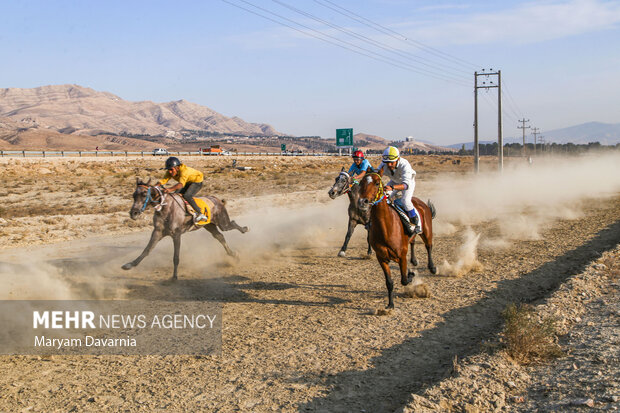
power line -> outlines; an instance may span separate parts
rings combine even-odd
[[[522,116],[523,112],[522,112],[514,99],[512,95],[509,91],[506,82],[502,79],[502,83],[510,102],[514,105],[514,109],[516,109],[515,113],[518,117]]]
[[[287,4],[279,0],[271,0],[274,2],[297,13],[337,30],[364,42],[374,45],[374,46],[410,60],[414,61],[419,64],[429,67],[432,69],[439,69],[433,64],[427,63],[419,57],[409,52],[391,46],[345,28],[329,22],[314,15]],[[465,80],[470,77],[465,75],[461,69],[458,69],[458,73],[453,67],[442,64],[441,70],[451,71],[453,75]]]
[[[226,3],[253,14],[297,31],[304,34],[318,39],[331,44],[382,62],[389,64],[396,67],[441,80],[469,87],[470,85],[459,79],[443,74],[436,74],[420,68],[416,68],[408,64],[375,52],[365,48],[321,32],[310,27],[278,14],[270,11],[245,0],[238,0],[255,8],[270,14],[279,18],[290,22],[320,35],[318,36],[267,16],[249,9],[240,5],[227,0],[221,0]],[[319,36],[324,36],[335,41],[331,41]]]
[[[475,69],[479,68],[480,66],[453,56],[415,40],[409,38],[404,35],[371,20],[357,14],[343,7],[336,4],[329,0],[314,0],[316,3],[328,8],[358,22],[363,24],[400,41],[408,43],[412,43],[415,47],[435,56],[443,59],[455,62],[459,62],[459,64],[465,64]],[[328,3],[332,5],[325,4],[323,3]]]

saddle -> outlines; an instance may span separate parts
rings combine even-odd
[[[200,226],[210,224],[212,217],[211,211],[214,206],[211,200],[194,197],[193,198],[200,210],[199,212],[206,216],[208,220],[202,220],[194,223]],[[185,207],[187,214],[192,215],[196,212],[192,206],[183,198],[182,198],[185,204]]]
[[[388,204],[396,211],[400,218],[403,225],[404,232],[408,236],[414,235],[415,231],[415,225],[411,223],[411,222],[406,212],[395,202],[389,201]]]

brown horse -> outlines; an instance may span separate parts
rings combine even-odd
[[[133,195],[134,201],[129,213],[131,218],[135,220],[144,210],[150,206],[154,207],[155,211],[153,219],[153,230],[150,240],[142,253],[134,260],[121,266],[124,270],[128,270],[138,265],[164,236],[172,236],[174,249],[173,263],[174,267],[172,279],[177,280],[177,269],[179,262],[181,235],[186,232],[200,229],[193,222],[193,218],[186,213],[184,201],[181,195],[176,193],[167,194],[158,186],[150,185],[150,181],[145,183],[138,179],[136,183],[136,188]],[[237,257],[236,253],[229,248],[223,235],[219,230],[225,231],[236,229],[242,233],[248,232],[248,227],[241,227],[234,221],[230,220],[224,202],[212,196],[203,198],[209,200],[213,205],[211,222],[203,226],[215,238],[221,243],[229,256]]]
[[[414,253],[414,244],[415,234],[411,238],[406,235],[398,214],[390,204],[389,197],[383,192],[382,170],[378,173],[367,173],[361,183],[359,205],[361,209],[370,209],[370,243],[384,272],[388,294],[388,304],[386,308],[394,308],[393,297],[393,283],[389,266],[389,261],[395,261],[399,264],[402,286],[410,283],[415,275],[414,271],[408,272],[407,267],[407,250],[411,243],[411,262],[413,266],[418,265]],[[432,274],[436,274],[436,268],[432,260],[432,220],[435,216],[435,208],[429,199],[428,206],[418,198],[412,196],[412,202],[419,214],[423,231],[420,235],[425,244],[428,255],[428,267]]]

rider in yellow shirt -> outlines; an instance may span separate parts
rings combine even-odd
[[[165,168],[166,172],[163,178],[158,182],[163,186],[172,178],[179,183],[168,188],[164,188],[164,191],[169,193],[174,192],[179,192],[183,197],[195,210],[194,219],[195,222],[209,219],[200,213],[200,209],[196,204],[193,198],[199,191],[202,187],[204,177],[202,172],[182,164],[178,158],[174,157],[169,157],[165,163]]]

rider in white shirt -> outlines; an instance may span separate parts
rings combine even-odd
[[[416,173],[406,159],[400,157],[399,151],[396,147],[390,146],[383,151],[382,162],[379,166],[379,170],[383,169],[383,176],[387,176],[390,180],[384,187],[384,191],[393,191],[392,196],[403,208],[407,214],[411,223],[415,226],[414,232],[418,234],[422,232],[420,227],[419,220],[411,200],[415,187],[415,179]]]

